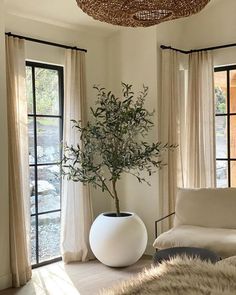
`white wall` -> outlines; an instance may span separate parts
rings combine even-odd
[[[110,38],[109,43],[110,54],[109,59],[109,71],[110,75],[109,86],[114,92],[119,93],[121,87],[120,83],[122,81],[133,85],[136,92],[142,89],[143,84],[149,86],[149,96],[147,100],[147,106],[150,110],[157,109],[157,73],[156,36],[156,31],[154,27],[150,29],[128,29],[121,32]],[[121,210],[126,211],[136,212],[146,224],[148,231],[149,237],[151,237],[153,232],[153,226],[152,222],[157,213],[156,193],[158,188],[157,174],[152,179],[152,188],[144,184],[139,184],[135,178],[124,175],[122,181],[118,185],[119,190]],[[154,128],[153,131],[150,135],[150,138],[157,139],[157,135]],[[153,120],[157,121],[156,112]]]
[[[9,254],[9,206],[8,183],[8,169],[7,160],[8,156],[7,151],[8,151],[7,132],[6,133],[7,128],[6,105],[5,72],[5,37],[4,33],[5,29],[3,12],[4,10],[4,1],[0,0],[0,136],[1,140],[0,151],[0,260],[0,290],[9,287],[11,283]]]
[[[204,10],[200,13],[192,16],[186,19],[182,39],[185,40],[187,48],[199,48],[224,44],[229,43],[235,43],[235,39],[236,22],[235,18],[236,10],[236,0],[214,0],[215,4]]]
[[[108,39],[109,56],[109,63],[108,67],[109,75],[109,88],[116,93],[120,94],[120,82],[122,81],[134,85],[134,90],[137,91],[141,89],[143,84],[149,86],[149,94],[146,103],[146,107],[150,110],[156,109],[153,119],[155,126],[150,133],[148,138],[150,142],[158,140],[158,118],[160,87],[160,45],[170,43],[179,46],[178,41],[181,35],[182,21],[161,24],[160,26],[148,28],[137,28],[133,29],[129,28],[123,30],[115,34]],[[147,227],[149,240],[146,253],[152,254],[154,250],[152,246],[154,238],[154,222],[158,217],[158,173],[152,176],[150,180],[151,186],[144,184],[140,184],[134,177],[125,175],[119,185],[119,193],[121,200],[121,209],[123,210],[135,212],[141,217]]]
[[[214,46],[227,44],[236,43],[236,17],[235,19],[236,11],[236,0],[227,0],[223,1],[219,0],[215,0],[215,5],[204,10],[200,13],[186,19],[185,24],[183,28],[182,41],[184,47],[190,49],[209,47]],[[214,63],[216,66],[219,65],[236,64],[236,47],[232,47],[232,48],[216,50],[214,52]]]

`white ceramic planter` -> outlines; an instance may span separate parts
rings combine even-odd
[[[128,216],[117,217],[115,216],[106,216],[113,213],[109,212],[107,213],[103,213],[98,216],[92,225],[89,238],[90,240],[90,245],[93,252],[97,259],[107,266],[116,267],[122,267],[130,265],[135,263],[143,254],[146,248],[147,242],[147,233],[146,228],[143,222],[136,214],[128,212],[123,212],[124,214],[128,214]]]

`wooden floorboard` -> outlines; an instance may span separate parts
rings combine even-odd
[[[96,260],[84,263],[74,263],[65,265],[63,262],[56,263],[33,270],[33,276],[31,281],[24,287],[15,289],[8,289],[0,292],[0,295],[67,295],[93,295],[98,294],[100,289],[109,287],[123,280],[127,280],[132,276],[142,271],[142,269],[151,265],[151,256],[144,256],[135,264],[126,268],[113,268],[107,267],[97,261]]]

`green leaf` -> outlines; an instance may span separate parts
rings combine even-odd
[[[63,176],[72,181],[80,182],[84,184],[89,184],[106,192],[114,199],[115,194],[115,190],[111,190],[111,183],[116,183],[124,172],[135,176],[140,183],[145,182],[149,184],[147,180],[143,175],[150,176],[165,165],[162,158],[163,154],[167,152],[171,152],[177,148],[176,143],[149,142],[147,135],[153,126],[152,119],[154,112],[145,108],[145,99],[148,94],[148,87],[144,85],[142,90],[135,96],[132,89],[132,85],[122,82],[122,88],[123,98],[116,97],[113,93],[100,86],[93,86],[97,93],[97,99],[94,107],[90,109],[92,119],[85,124],[80,121],[72,120],[76,129],[79,133],[80,137],[78,144],[71,146],[65,145],[62,164]]]

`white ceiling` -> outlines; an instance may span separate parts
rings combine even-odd
[[[92,28],[95,30],[100,30],[106,32],[113,32],[121,29],[121,27],[115,26],[97,21],[94,20],[79,9],[77,5],[76,0],[5,0],[6,13],[14,14],[20,16],[49,23],[70,27],[74,29],[77,29],[82,27],[87,28]],[[208,9],[215,5],[220,0],[212,0],[205,9]]]
[[[40,21],[57,25],[61,25],[75,29],[81,28],[81,26],[85,28],[92,28],[106,31],[111,32],[119,30],[119,27],[100,22],[94,20],[83,12],[77,5],[76,0],[5,0],[5,7],[6,13],[12,14]]]

